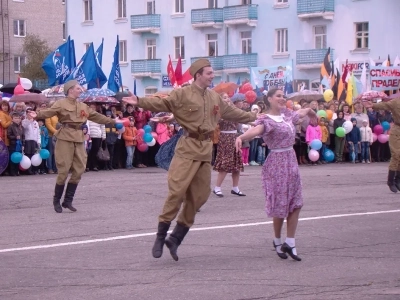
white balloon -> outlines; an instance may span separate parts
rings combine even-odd
[[[21,168],[25,169],[26,170],[30,168],[31,166],[31,161],[28,157],[24,155],[20,163]]]
[[[149,145],[150,147],[155,145],[156,143],[156,141],[153,137],[152,141],[147,143],[148,147]]]
[[[33,155],[31,159],[31,162],[32,166],[39,166],[42,162],[42,158],[41,158],[39,153],[38,153],[34,155]]]
[[[119,134],[123,134],[125,131],[125,127],[120,128],[122,129],[118,129]]]
[[[33,85],[31,80],[30,80],[26,78],[20,78],[21,86],[26,90],[27,90],[31,89]]]
[[[353,123],[350,121],[346,121],[342,124],[344,125],[342,126],[345,130],[346,134],[347,134],[352,131],[353,127]]]

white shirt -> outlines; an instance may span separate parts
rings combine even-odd
[[[25,140],[33,140],[37,142],[38,144],[42,144],[41,143],[40,129],[37,121],[33,120],[24,119],[22,122],[22,125],[24,129]]]

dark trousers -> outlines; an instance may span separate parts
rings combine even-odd
[[[250,141],[249,159],[250,162],[255,162],[257,153],[258,139],[259,138],[254,138],[254,139]]]
[[[19,164],[13,163],[11,160],[11,155],[15,152],[16,148],[16,145],[10,145],[9,148],[10,159],[9,162],[9,171],[11,176],[15,176],[19,174]]]
[[[370,160],[370,143],[368,142],[361,142],[361,159],[364,160]]]
[[[112,169],[113,167],[114,152],[115,144],[107,144],[107,148],[109,152],[110,156],[110,160],[106,162],[106,169]]]
[[[87,163],[87,168],[91,169],[98,168],[98,163],[97,154],[101,146],[102,140],[101,138],[92,138],[92,144],[91,148],[89,152]]]

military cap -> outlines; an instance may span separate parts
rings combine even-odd
[[[208,67],[212,65],[208,59],[202,59],[204,58],[200,59],[199,59],[192,63],[189,69],[190,75],[194,77],[195,74],[201,69],[205,67]]]
[[[64,94],[66,95],[68,94],[68,90],[76,85],[78,85],[79,84],[77,80],[70,80],[64,84]]]

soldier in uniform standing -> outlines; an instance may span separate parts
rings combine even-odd
[[[84,103],[76,101],[82,92],[82,88],[76,80],[71,80],[64,84],[64,91],[67,97],[54,103],[51,108],[42,110],[38,112],[30,112],[31,116],[37,119],[43,119],[50,118],[57,115],[61,128],[54,134],[57,138],[55,149],[55,160],[58,171],[53,202],[54,208],[57,213],[61,213],[63,207],[75,212],[76,208],[71,205],[80,179],[86,168],[87,154],[84,145],[84,135],[80,127],[88,120],[102,124],[111,124],[115,125],[116,121],[103,115],[98,113],[90,108]],[[59,204],[63,194],[66,180],[70,169],[72,173],[66,189],[63,204]]]
[[[400,189],[400,99],[394,99],[388,102],[373,103],[369,101],[363,102],[363,103],[366,108],[370,108],[370,107],[374,110],[386,110],[391,112],[393,117],[394,125],[390,130],[389,141],[389,146],[391,154],[391,157],[389,165],[388,177],[387,184],[392,193],[397,193]]]
[[[153,257],[157,258],[161,257],[164,244],[168,247],[174,260],[178,261],[177,250],[194,221],[196,212],[207,200],[210,194],[211,174],[212,143],[211,137],[220,119],[229,120],[244,123],[252,122],[257,118],[255,113],[245,112],[224,102],[218,93],[208,88],[211,84],[214,77],[214,73],[210,63],[207,59],[200,59],[191,64],[189,71],[195,80],[191,85],[175,90],[166,98],[153,97],[149,98],[138,98],[132,94],[128,97],[123,98],[124,102],[155,112],[172,112],[177,123],[181,125],[184,131],[176,146],[174,155],[168,173],[168,181],[169,193],[164,205],[163,210],[159,218],[158,231],[156,240],[152,250]],[[177,224],[170,236],[166,239],[171,222],[177,215],[183,202],[183,210],[178,217]]]

